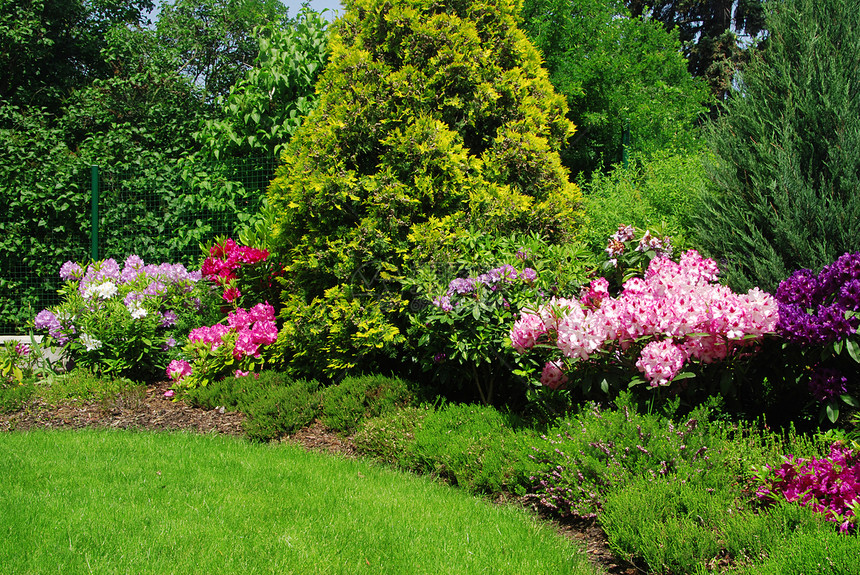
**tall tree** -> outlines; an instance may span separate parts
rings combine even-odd
[[[145,19],[145,15],[153,6],[151,0],[1,0],[0,5],[0,69],[4,70],[0,78],[0,100],[10,105],[45,107],[52,112],[57,112],[66,96],[73,90],[86,85],[94,79],[106,77],[110,71],[101,57],[101,51],[106,46],[105,33],[116,24],[139,24]]]
[[[853,0],[782,0],[768,3],[768,40],[761,51],[756,51],[740,79],[738,92],[729,100],[709,139],[718,162],[713,166],[715,193],[710,196],[700,217],[700,240],[711,253],[725,260],[732,283],[742,290],[754,285],[771,290],[795,268],[819,268],[846,252],[860,250],[860,51],[860,12]]]
[[[562,152],[564,163],[575,174],[582,172],[587,176],[594,170],[603,170],[622,159],[625,131],[629,137],[626,143],[627,151],[647,155],[661,149],[689,147],[695,138],[697,120],[705,111],[709,97],[705,84],[691,77],[682,54],[677,32],[668,32],[656,21],[631,16],[621,0],[525,0],[522,12],[524,30],[542,52],[553,84],[568,100],[570,118],[579,129]]]
[[[670,30],[677,30],[689,64],[689,70],[693,75],[706,79],[714,95],[723,100],[729,94],[734,71],[745,59],[744,47],[759,35],[764,27],[764,0],[624,0],[633,15],[652,19],[660,22]]]
[[[163,0],[156,28],[160,43],[175,53],[179,59],[181,72],[202,88],[206,102],[213,103],[218,96],[227,97],[231,86],[238,82],[252,66],[259,49],[253,30],[259,26],[287,24],[287,8],[278,0]]]

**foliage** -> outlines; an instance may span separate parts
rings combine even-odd
[[[708,181],[703,162],[704,155],[699,153],[657,153],[652,158],[639,160],[627,168],[617,165],[607,174],[593,173],[591,179],[583,187],[585,213],[582,226],[577,233],[577,239],[596,254],[601,254],[606,246],[606,239],[622,225],[629,225],[671,236],[675,247],[682,250],[690,245],[694,216],[698,208],[699,197],[705,190]]]
[[[736,70],[744,64],[748,56],[744,48],[764,37],[766,4],[763,0],[624,0],[625,4],[634,15],[660,22],[669,30],[677,30],[687,60],[690,73],[706,80],[713,94],[720,100],[724,100],[732,89],[732,84]]]
[[[533,449],[528,461],[522,461],[524,479],[528,486],[528,498],[559,516],[594,517],[602,510],[608,495],[634,477],[680,476],[681,480],[702,473],[712,467],[710,459],[711,441],[708,407],[702,407],[693,412],[677,425],[663,416],[636,413],[630,392],[624,392],[616,398],[617,409],[605,410],[594,404],[583,405],[578,413],[560,420],[536,441],[532,442]]]
[[[284,300],[280,316],[284,321],[274,352],[274,358],[289,373],[295,376],[320,377],[333,381],[362,368],[384,371],[389,364],[396,363],[404,338],[399,328],[392,321],[391,314],[402,311],[404,303],[397,295],[384,293],[380,295],[360,287],[355,289],[347,285],[339,285],[328,290],[320,297],[315,298],[308,304],[295,295]]]
[[[180,264],[145,265],[141,258],[133,255],[125,260],[122,269],[112,258],[83,266],[70,260],[60,268],[60,277],[67,282],[60,291],[61,303],[53,308],[40,311],[34,319],[35,329],[48,331],[43,344],[60,346],[75,364],[108,375],[129,376],[146,380],[162,373],[174,347],[192,325],[201,320],[200,311],[204,308],[208,290],[198,288],[199,273],[190,273]]]
[[[729,101],[709,137],[716,158],[712,168],[715,190],[708,198],[697,217],[699,243],[713,256],[726,261],[727,280],[738,290],[755,285],[770,291],[794,269],[818,269],[844,253],[860,250],[860,162],[860,101],[853,90],[860,82],[860,37],[855,32],[860,26],[860,17],[853,2],[845,0],[793,0],[772,3],[768,16],[769,39],[744,71],[737,91]]]
[[[177,70],[194,84],[202,87],[204,102],[212,103],[217,96],[226,96],[230,90],[245,74],[258,51],[258,43],[252,32],[256,27],[269,24],[280,25],[285,22],[287,15],[285,5],[275,0],[244,0],[240,2],[227,0],[179,0],[175,1],[162,1],[158,19],[153,33],[158,43],[174,54],[178,61]]]
[[[471,491],[492,494],[511,490],[516,481],[515,465],[523,449],[523,435],[515,431],[517,421],[515,417],[504,414],[491,407],[462,404],[458,405],[453,404],[445,406],[425,416],[413,432],[413,439],[408,446],[408,458],[415,469],[438,476]]]
[[[271,347],[279,337],[273,307],[265,302],[256,305],[249,309],[237,308],[228,312],[224,323],[198,327],[190,331],[187,342],[182,349],[183,359],[173,360],[167,367],[167,374],[174,382],[174,388],[187,389],[206,385],[229,374],[240,376],[263,369],[271,364]]]
[[[203,153],[213,155],[216,159],[235,156],[279,156],[289,140],[304,118],[316,104],[314,86],[327,61],[327,22],[322,14],[304,8],[296,20],[287,26],[270,25],[254,29],[254,37],[260,48],[253,67],[232,85],[226,98],[218,101],[222,109],[222,117],[209,119],[194,136],[203,146]]]
[[[523,7],[523,28],[542,53],[554,87],[567,98],[570,110],[568,116],[578,127],[579,131],[561,153],[564,165],[574,174],[584,173],[585,177],[609,169],[612,164],[622,161],[624,154],[644,160],[659,150],[696,148],[697,130],[696,123],[710,101],[705,82],[689,76],[677,32],[667,30],[655,19],[632,16],[621,0],[525,0]]]
[[[617,390],[647,382],[651,391],[670,386],[693,395],[714,393],[705,382],[688,381],[695,373],[682,370],[687,363],[706,365],[723,362],[755,351],[755,345],[774,331],[778,320],[777,305],[772,296],[755,288],[742,296],[716,283],[718,269],[715,263],[690,249],[676,263],[665,256],[652,259],[643,278],[633,277],[624,283],[622,292],[615,298],[610,295],[606,278],[595,279],[578,299],[555,298],[535,309],[523,312],[511,330],[511,341],[518,352],[550,347],[549,357],[540,382],[551,389],[565,387],[573,375],[572,387],[578,387],[587,396],[596,384],[604,394],[614,394]],[[644,380],[629,375],[635,368],[644,376]]]
[[[347,434],[354,432],[363,420],[383,415],[405,407],[414,402],[414,386],[402,379],[375,375],[346,377],[335,385],[326,388],[323,396],[320,420],[328,428]]]
[[[562,98],[555,94],[533,46],[516,27],[516,5],[508,0],[485,0],[471,3],[433,4],[417,0],[360,0],[350,4],[344,17],[333,25],[329,64],[318,81],[319,105],[297,131],[281,158],[283,162],[267,196],[279,219],[275,222],[274,251],[290,261],[284,321],[292,324],[295,310],[311,304],[317,297],[330,310],[353,307],[356,297],[383,298],[392,304],[367,304],[371,317],[378,317],[388,335],[401,325],[398,278],[404,276],[412,247],[409,237],[421,237],[435,226],[444,234],[471,225],[486,233],[528,230],[544,233],[556,239],[570,234],[578,216],[579,193],[560,164],[557,152],[571,131]],[[326,344],[329,351],[374,360],[376,350]],[[314,329],[332,334],[353,332],[353,326],[332,324]],[[324,313],[332,320],[356,317],[351,313]],[[334,358],[334,369],[347,362]]]
[[[149,0],[126,0],[119,2],[98,1],[34,0],[26,2],[4,2],[0,7],[0,68],[4,71],[0,84],[0,100],[5,105],[32,107],[37,111],[44,109],[51,114],[57,113],[64,103],[65,98],[75,89],[86,85],[95,78],[102,78],[109,74],[110,67],[100,58],[100,51],[105,45],[105,34],[112,25],[131,26],[140,24],[154,4]]]

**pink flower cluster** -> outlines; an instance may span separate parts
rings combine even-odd
[[[236,272],[242,265],[253,264],[266,260],[269,255],[269,251],[246,246],[238,245],[233,239],[227,239],[221,244],[216,244],[210,249],[209,256],[203,263],[201,270],[204,277],[217,283],[224,288],[222,296],[225,301],[233,302],[242,294],[234,284],[236,277]]]
[[[214,351],[227,341],[228,334],[235,334],[235,345],[232,352],[235,359],[240,360],[245,357],[260,357],[259,349],[260,345],[270,345],[276,341],[278,332],[275,322],[274,308],[268,302],[259,304],[248,310],[240,308],[229,313],[227,319],[227,324],[219,324],[197,328],[191,331],[188,336],[190,342],[201,342]]]
[[[826,516],[827,520],[840,523],[840,531],[846,532],[856,524],[858,507],[860,507],[860,454],[836,442],[831,447],[830,454],[824,459],[806,459],[787,456],[784,463],[777,468],[765,465],[766,475],[756,493],[759,498],[767,500],[774,500],[782,498],[790,502],[796,502]]]
[[[644,278],[628,279],[617,299],[610,296],[606,280],[600,277],[584,290],[580,300],[553,300],[534,311],[523,313],[513,327],[510,336],[514,348],[521,353],[541,343],[557,346],[564,356],[575,360],[591,358],[597,352],[615,350],[625,352],[644,337],[652,339],[642,349],[636,365],[653,387],[668,385],[688,360],[710,363],[725,359],[735,351],[774,331],[778,319],[777,304],[772,296],[756,288],[745,294],[735,294],[728,288],[715,283],[719,269],[713,260],[703,258],[693,249],[683,255],[678,263],[664,257],[652,259]]]

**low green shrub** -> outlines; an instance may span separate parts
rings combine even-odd
[[[813,573],[817,575],[841,575],[856,572],[858,556],[860,556],[860,539],[856,536],[847,536],[837,533],[832,529],[823,529],[807,533],[785,534],[785,538],[777,545],[770,548],[768,558],[746,571],[750,575],[780,575]]]
[[[51,406],[74,400],[93,401],[109,404],[115,400],[121,395],[131,393],[144,387],[139,383],[127,378],[112,377],[97,373],[87,368],[77,367],[68,372],[59,373],[36,382],[36,394]]]
[[[471,491],[485,493],[496,493],[515,490],[517,479],[516,463],[522,457],[531,433],[517,418],[487,406],[469,405],[447,405],[437,411],[429,412],[413,433],[414,437],[408,448],[407,458],[414,469],[441,477]]]
[[[314,380],[296,380],[286,387],[273,387],[265,394],[249,405],[243,425],[249,438],[259,441],[268,441],[291,433],[312,423],[319,414],[319,384]]]
[[[272,371],[264,371],[259,374],[224,378],[205,387],[188,390],[185,397],[191,404],[210,409],[220,407],[243,412],[246,418],[243,424],[246,433],[253,440],[268,441],[293,432],[312,423],[321,412],[319,384],[316,380],[293,380],[284,374]]]
[[[411,384],[404,380],[380,375],[364,375],[366,376],[347,377],[338,384],[325,389],[322,402],[321,422],[328,428],[343,433],[352,433],[362,420],[379,416],[385,413],[393,412],[396,408],[411,405],[415,396]]]
[[[562,516],[593,517],[601,511],[606,495],[633,477],[644,476],[652,477],[677,476],[681,480],[688,480],[712,467],[710,456],[715,439],[708,421],[708,407],[700,407],[678,424],[662,416],[638,414],[633,406],[631,393],[623,392],[616,399],[617,409],[611,410],[602,409],[595,404],[587,405],[576,415],[562,419],[532,443],[532,451],[521,465],[522,481],[538,506]]]
[[[408,407],[387,413],[378,417],[367,419],[361,423],[353,437],[353,441],[359,453],[381,462],[394,465],[404,469],[412,468],[408,455],[414,440],[415,430],[421,427],[426,417],[432,417],[434,413],[433,409],[428,407]]]

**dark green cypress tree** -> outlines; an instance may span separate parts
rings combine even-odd
[[[698,236],[706,251],[722,260],[732,286],[743,290],[755,285],[771,291],[796,268],[820,268],[845,252],[860,250],[860,13],[854,0],[781,0],[768,3],[768,39],[744,71],[738,88],[711,132],[709,141],[716,156],[711,170],[715,191],[706,197],[698,221]]]

